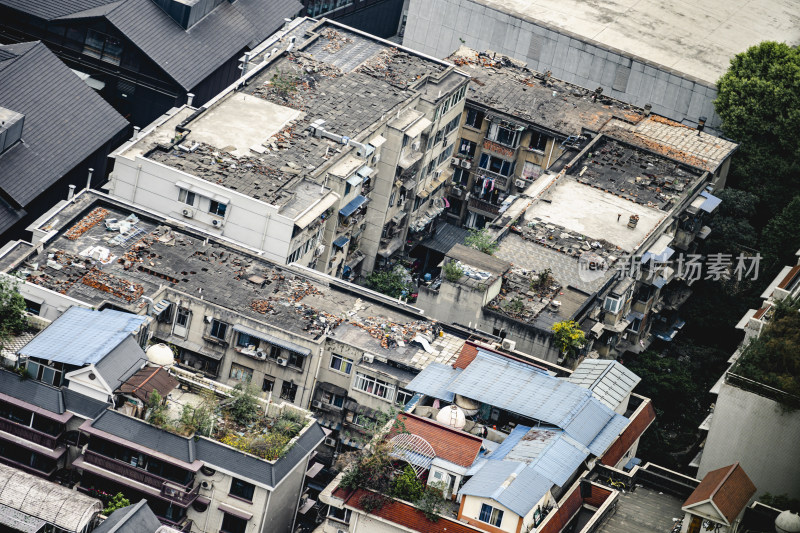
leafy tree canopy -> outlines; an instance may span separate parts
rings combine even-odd
[[[715,109],[722,119],[722,129],[725,135],[741,144],[732,164],[730,184],[758,194],[762,202],[762,223],[788,203],[789,199],[800,191],[800,137],[797,133],[800,129],[800,49],[790,47],[783,43],[763,42],[732,58],[729,70],[718,82],[718,97],[715,102]]]
[[[6,276],[0,276],[0,343],[9,337],[23,332],[27,327],[27,318],[25,314],[26,305],[24,299],[18,291],[16,285],[16,280]]]
[[[368,288],[387,295],[394,298],[398,298],[410,294],[410,287],[406,282],[404,277],[400,272],[394,271],[374,271],[366,278],[366,284]]]
[[[498,244],[486,228],[477,230],[475,229],[470,229],[469,233],[464,242],[465,245],[478,250],[489,255],[493,255],[498,248]]]

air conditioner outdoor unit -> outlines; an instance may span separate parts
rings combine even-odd
[[[256,353],[256,354],[258,358],[263,360],[266,359],[267,355],[265,351],[259,350]]]
[[[313,401],[312,404],[312,408],[318,409],[322,408],[322,402],[320,401]]]
[[[213,482],[208,480],[203,480],[201,483],[201,487],[204,489],[208,489],[213,488]]]
[[[281,358],[277,358],[276,361],[279,366],[287,366],[288,362],[287,359]]]
[[[186,208],[182,210],[182,212],[183,216],[187,218],[193,218],[194,212],[192,209]]]
[[[459,166],[459,164],[460,160],[457,158],[451,158],[451,164],[454,166]]]
[[[442,170],[438,170],[434,172],[435,179],[438,179],[441,175],[443,171]]]
[[[336,446],[336,439],[328,437],[329,438],[325,438],[324,444],[328,446]]]
[[[212,221],[212,225],[219,228],[223,226],[223,222],[222,219],[213,219]]]
[[[461,165],[462,167],[466,169],[470,169],[471,167],[471,162],[470,162],[466,160],[462,160]]]
[[[505,338],[502,342],[502,347],[503,349],[512,351],[515,350],[516,344],[516,343],[517,342],[506,339]]]
[[[525,181],[521,179],[518,179],[514,181],[517,188],[523,188],[526,186],[526,182]]]
[[[373,363],[374,359],[374,355],[370,354],[364,354],[362,360],[363,362],[368,363]]]
[[[419,150],[420,146],[420,141],[416,141],[412,143],[412,150],[417,151]]]
[[[458,196],[460,196],[463,192],[463,190],[459,187],[453,187],[451,191],[453,195]]]

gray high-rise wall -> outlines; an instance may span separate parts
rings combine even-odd
[[[475,0],[410,0],[403,45],[439,58],[448,56],[462,45],[481,51],[490,50],[526,62],[529,68],[541,72],[551,71],[554,77],[591,89],[603,86],[604,94],[637,106],[651,104],[653,112],[694,127],[701,116],[707,117],[707,129],[716,130],[721,120],[714,110],[713,101],[716,97],[716,87],[712,84],[643,59],[632,54],[599,44],[588,38],[572,34],[544,23],[522,18],[482,5]]]

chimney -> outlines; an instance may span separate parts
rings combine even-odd
[[[91,189],[91,182],[94,169],[89,167],[88,172],[86,190]]]
[[[649,116],[651,114],[652,106],[649,102],[648,104],[645,104],[644,109],[644,114],[645,116]]]
[[[193,99],[195,95],[193,93],[189,92],[188,94],[187,92],[187,106],[192,106],[193,102]]]
[[[136,141],[138,138],[140,130],[140,127],[138,126],[134,126],[133,129],[133,134],[131,138],[131,141]]]
[[[70,184],[69,186],[69,190],[67,200],[69,201],[73,199],[76,187],[74,184]]]
[[[700,136],[700,134],[703,130],[707,119],[705,116],[700,116],[699,119],[697,127],[697,131],[698,131],[697,135]]]
[[[243,57],[243,61],[241,69],[241,77],[244,77],[246,75],[250,60],[250,52],[245,52]]]

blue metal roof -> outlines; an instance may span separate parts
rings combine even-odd
[[[550,375],[529,365],[484,351],[478,350],[477,358],[446,388],[451,392],[503,409],[564,428],[563,424],[570,421],[591,396],[591,392],[587,389]]]
[[[450,402],[454,400],[454,394],[449,389],[451,382],[463,371],[460,369],[455,369],[451,366],[439,363],[430,363],[426,368],[415,377],[405,388],[405,389]]]
[[[531,465],[532,469],[559,487],[563,487],[588,456],[589,450],[577,442],[562,434],[555,438]]]
[[[489,460],[503,460],[509,452],[514,448],[531,429],[531,427],[521,425],[517,425],[503,441],[488,457]]]
[[[77,307],[71,307],[29,343],[19,351],[20,355],[45,359],[78,366],[97,363],[137,329],[145,321],[146,317],[108,309],[99,311]]]
[[[522,463],[510,461],[489,461],[460,489],[459,494],[493,499],[520,516],[525,516],[547,493],[551,488],[553,484],[550,480],[540,475],[532,468]],[[512,474],[517,474],[506,487],[504,484]]]
[[[702,191],[700,195],[706,199],[700,206],[700,209],[710,213],[714,211],[720,204],[722,200],[719,198],[706,191]]]
[[[564,429],[567,434],[581,444],[587,446],[602,430],[605,426],[614,416],[615,412],[601,402],[595,397],[591,397],[567,424]]]
[[[358,195],[345,206],[338,212],[343,216],[349,216],[365,203],[368,199],[362,195]]]
[[[346,245],[349,240],[349,236],[341,236],[334,240],[332,244],[337,247],[342,248]]]
[[[588,447],[592,454],[599,456],[608,449],[608,448],[621,433],[629,422],[629,419],[616,413],[615,415],[603,428],[591,442]]]

